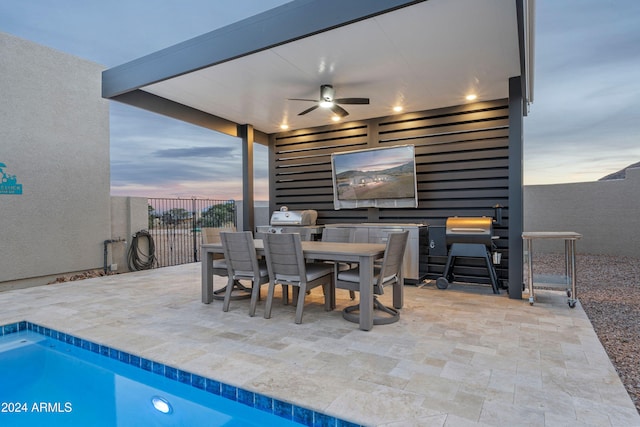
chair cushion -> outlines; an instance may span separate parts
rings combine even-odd
[[[320,262],[316,263],[305,263],[306,275],[306,279],[308,283],[319,278],[333,273],[333,265],[327,263]],[[295,284],[300,282],[300,277],[297,275],[290,275],[276,274],[276,280],[283,281]]]
[[[217,260],[214,260],[213,263],[213,268],[216,269],[227,269],[227,264],[225,259],[221,259]]]
[[[259,260],[258,263],[260,278],[268,277],[268,269],[265,261],[263,260]],[[236,270],[235,272],[235,276],[239,278],[253,278],[253,271],[244,271]]]
[[[306,271],[307,281],[312,281],[326,275],[333,273],[333,265],[327,263],[320,262],[316,263],[306,263],[305,266]]]
[[[357,283],[360,281],[359,266],[348,270],[339,272],[338,276],[338,280]],[[383,278],[383,284],[385,284],[396,279],[396,274]],[[380,271],[380,267],[374,265],[374,278],[376,281]]]

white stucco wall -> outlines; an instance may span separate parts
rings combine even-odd
[[[626,170],[626,179],[553,185],[526,186],[524,190],[524,231],[573,231],[583,234],[582,239],[577,242],[577,252],[582,253],[640,257],[640,168]],[[535,241],[533,250],[537,249],[548,252],[561,252],[565,249],[561,242],[549,242]]]
[[[109,117],[108,102],[101,98],[101,74],[103,66],[0,32],[0,162],[6,165],[5,172],[12,174],[23,187],[23,194],[0,194],[0,288],[3,282],[103,267],[103,240],[110,238],[110,206]]]

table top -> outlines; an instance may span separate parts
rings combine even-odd
[[[386,244],[370,243],[345,243],[333,242],[311,241],[301,241],[302,248],[306,255],[310,253],[320,255],[347,256],[379,256],[383,255],[386,248]],[[222,250],[222,244],[220,243],[202,244],[203,250],[209,249]],[[254,244],[257,251],[263,251],[264,247],[262,239],[255,239]]]
[[[575,232],[563,231],[549,231],[545,232],[522,232],[522,239],[555,239],[576,240],[581,238],[583,236],[580,234]]]

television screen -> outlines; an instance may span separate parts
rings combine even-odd
[[[414,145],[409,145],[336,153],[332,153],[332,165],[334,200],[334,209],[369,207],[396,207],[400,208],[417,207],[417,190]]]

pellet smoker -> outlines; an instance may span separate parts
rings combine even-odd
[[[449,217],[446,221],[446,243],[449,248],[446,265],[443,272],[443,276],[436,279],[436,286],[440,289],[446,289],[455,279],[453,271],[457,257],[479,258],[484,259],[492,288],[494,294],[499,294],[498,279],[494,264],[500,262],[500,255],[497,251],[494,243],[499,237],[493,235],[493,223],[501,224],[501,207],[496,205],[496,220],[490,217]]]

